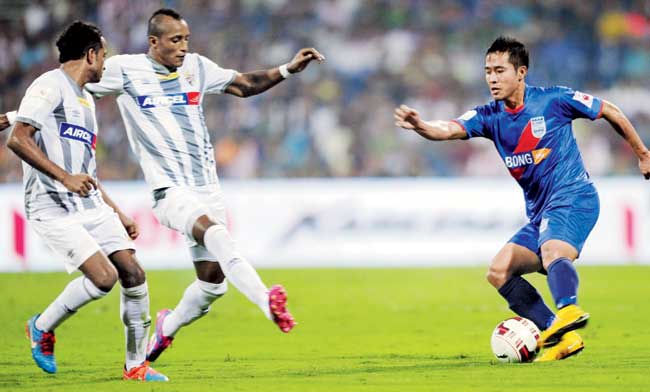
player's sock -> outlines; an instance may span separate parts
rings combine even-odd
[[[146,355],[146,350],[149,328],[151,321],[149,310],[149,299],[147,282],[131,288],[121,288],[121,297],[120,306],[121,318],[125,326],[126,346],[126,359],[125,366],[127,370],[140,365],[145,361]]]
[[[579,283],[579,280],[577,272],[572,262],[567,258],[558,258],[551,263],[548,268],[548,279],[547,279],[550,290],[558,309],[560,309],[568,305],[577,303],[577,291]]]
[[[268,289],[264,284],[254,268],[240,255],[235,250],[234,243],[227,231],[222,225],[213,225],[206,230],[204,237],[205,246],[212,254],[216,256],[227,279],[242,293],[252,302],[258,305],[269,320],[273,320],[269,307]]]
[[[217,284],[202,281],[197,279],[192,284],[187,287],[181,300],[172,313],[165,318],[162,329],[163,336],[173,337],[181,327],[189,324],[208,313],[211,304],[220,297],[227,291],[227,281]]]
[[[544,302],[538,291],[528,282],[520,276],[512,276],[498,291],[508,302],[510,309],[520,316],[531,320],[542,330],[546,329],[552,322],[554,318],[554,314]]]
[[[52,331],[64,321],[75,313],[80,308],[89,302],[105,296],[108,293],[99,289],[88,279],[84,276],[80,276],[69,283],[60,294],[45,310],[38,318],[35,323],[36,328],[42,331]]]

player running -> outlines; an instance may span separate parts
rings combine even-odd
[[[66,270],[70,273],[78,269],[84,274],[71,281],[62,292],[43,312],[32,317],[26,327],[31,344],[32,356],[38,367],[49,373],[55,373],[57,369],[54,353],[55,329],[85,304],[106,296],[119,278],[121,285],[121,318],[125,326],[126,344],[126,360],[122,378],[146,381],[167,381],[167,377],[152,369],[145,360],[147,339],[150,322],[148,290],[144,272],[135,258],[133,241],[138,235],[138,229],[134,221],[123,214],[98,183],[96,173],[95,146],[98,132],[93,97],[82,89],[86,83],[100,81],[105,57],[105,42],[98,27],[78,21],[69,26],[56,41],[61,67],[44,73],[30,85],[15,117],[15,126],[6,145],[23,160],[26,214],[31,226],[49,247],[64,257]],[[14,120],[13,113],[0,119],[1,125],[8,126],[8,120]]]
[[[563,359],[584,349],[582,338],[573,330],[583,327],[590,316],[577,305],[578,275],[573,263],[578,256],[599,215],[599,199],[595,188],[584,167],[571,127],[572,120],[579,118],[597,119],[603,116],[630,145],[639,159],[639,168],[646,179],[650,178],[650,154],[630,122],[618,107],[604,100],[564,87],[541,88],[525,84],[529,60],[528,52],[523,44],[511,38],[499,37],[486,52],[485,77],[494,101],[469,111],[453,121],[423,121],[416,110],[403,104],[395,110],[396,125],[415,132],[432,141],[484,137],[493,141],[507,168],[523,189],[529,223],[513,236],[494,258],[490,265],[487,279],[507,301],[514,312],[533,321],[542,331],[537,347],[551,347],[542,353],[538,361]],[[548,273],[548,284],[558,310],[556,315],[549,309],[536,289],[520,275],[537,271]]]
[[[158,312],[155,330],[149,345],[147,359],[154,362],[171,343],[179,329],[204,316],[213,302],[227,292],[226,278],[284,332],[289,332],[296,323],[286,307],[286,293],[282,286],[266,287],[255,270],[238,251],[226,227],[226,214],[215,166],[214,155],[202,109],[204,95],[225,93],[241,97],[247,97],[264,92],[293,74],[304,70],[312,60],[323,61],[324,57],[313,48],[299,50],[291,62],[274,69],[244,73],[222,68],[207,58],[188,51],[190,32],[187,22],[173,9],[160,9],[151,16],[148,25],[149,51],[145,54],[113,56],[106,61],[104,75],[99,83],[87,85],[87,89],[97,96],[110,94],[119,95],[117,101],[132,149],[138,158],[154,199],[154,213],[162,224],[185,235],[195,267],[197,278],[185,291],[175,310],[164,309]]]

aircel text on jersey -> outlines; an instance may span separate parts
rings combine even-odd
[[[137,99],[138,105],[143,108],[164,107],[186,105],[199,105],[200,92],[189,92],[187,93],[164,94],[160,95],[148,95],[138,96]]]
[[[65,122],[61,122],[59,130],[60,132],[60,136],[65,138],[83,142],[90,145],[95,148],[96,137],[93,133],[82,127],[77,125],[72,124]]]

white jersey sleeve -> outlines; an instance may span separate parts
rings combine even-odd
[[[238,71],[231,69],[224,69],[209,59],[203,56],[199,56],[199,61],[204,69],[205,75],[205,83],[204,94],[221,94],[230,85],[237,75]]]
[[[48,118],[61,101],[62,97],[60,88],[52,83],[50,78],[41,77],[34,81],[27,90],[25,95],[21,102],[17,113],[16,120],[33,126],[37,129],[42,129]]]
[[[124,91],[124,79],[122,73],[122,68],[120,62],[120,55],[115,55],[106,60],[102,77],[99,83],[89,83],[85,85],[85,89],[96,97],[98,98],[107,95],[121,95]]]

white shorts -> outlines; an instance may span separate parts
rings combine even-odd
[[[195,241],[192,234],[193,227],[197,219],[203,215],[207,215],[213,222],[227,226],[226,210],[222,200],[222,193],[218,184],[194,187],[186,186],[178,186],[167,188],[162,191],[154,191],[154,203],[153,210],[154,214],[161,224],[183,234],[190,251],[193,261],[217,261],[216,257],[211,254],[206,248]]]
[[[49,219],[41,217],[30,220],[30,225],[34,230],[54,252],[64,256],[64,264],[68,273],[74,272],[91,256],[99,250],[108,255],[120,250],[135,249],[133,241],[129,237],[118,216],[110,206],[102,205],[94,209],[78,212],[70,215]]]

